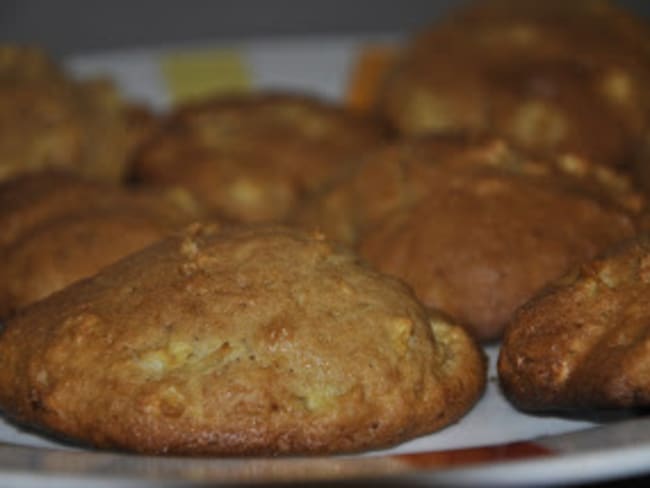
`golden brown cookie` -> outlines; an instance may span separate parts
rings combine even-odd
[[[416,37],[405,49],[386,82],[378,103],[380,110],[398,129],[407,134],[467,131],[473,134],[489,132],[506,137],[519,147],[542,154],[558,151],[570,153],[609,165],[630,165],[636,158],[639,145],[649,125],[650,98],[645,87],[650,84],[650,30],[641,19],[636,19],[608,3],[599,1],[549,2],[509,0],[474,2]]]
[[[350,161],[379,141],[383,133],[373,122],[345,112],[342,108],[306,96],[271,94],[257,94],[244,96],[229,96],[195,103],[177,109],[149,144],[141,150],[134,164],[134,175],[144,182],[160,185],[180,185],[194,192],[206,205],[235,220],[250,221],[282,220],[295,208],[304,196],[320,189]]]
[[[194,226],[181,235],[162,241],[30,307],[8,322],[0,337],[0,404],[3,410],[18,421],[103,448],[117,448],[149,453],[231,455],[333,453],[382,447],[439,429],[462,416],[478,398],[485,382],[483,355],[463,330],[424,308],[404,285],[361,264],[356,256],[319,236],[288,229],[261,227],[212,233],[206,227]]]
[[[28,174],[0,183],[0,226],[5,230],[0,241],[0,317],[5,317],[21,307],[45,296],[79,279],[92,275],[106,265],[159,239],[203,215],[197,205],[187,193],[178,190],[161,193],[124,189],[63,173],[46,172],[35,174]]]
[[[357,244],[362,235],[392,212],[410,207],[428,195],[448,190],[451,177],[462,177],[461,173],[493,170],[524,178],[532,178],[540,184],[565,189],[614,206],[631,215],[638,215],[644,208],[646,199],[634,188],[630,178],[618,171],[569,154],[560,154],[552,158],[539,159],[515,149],[501,139],[486,137],[471,138],[459,136],[428,136],[403,139],[367,153],[358,163],[327,188],[313,197],[300,208],[292,218],[295,223],[306,228],[319,228],[329,236],[351,245]]]
[[[490,171],[456,173],[449,171],[446,183],[412,207],[401,210],[385,218],[362,236],[360,253],[382,271],[401,278],[411,285],[421,300],[454,316],[482,341],[498,338],[517,307],[526,301],[551,280],[556,279],[573,266],[592,257],[607,246],[634,233],[632,222],[626,214],[580,194],[540,184],[534,179]]]
[[[523,409],[534,410],[637,407],[650,405],[650,307],[650,239],[645,235],[632,241],[621,244],[604,255],[568,274],[543,293],[522,307],[506,331],[498,363],[499,375],[504,391],[510,400]]]
[[[126,109],[112,84],[106,80],[74,81],[38,49],[11,45],[0,45],[0,180],[16,174],[35,171],[45,168],[63,168],[102,180],[116,181],[122,178],[133,138],[130,134],[126,118]]]

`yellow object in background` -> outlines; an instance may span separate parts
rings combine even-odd
[[[250,72],[239,51],[219,49],[217,50],[201,50],[168,55],[163,58],[161,65],[163,75],[173,103],[179,103],[195,100],[217,94],[248,92],[251,87],[251,77]]]

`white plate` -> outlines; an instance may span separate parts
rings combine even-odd
[[[18,429],[0,419],[0,485],[46,486],[114,486],[120,483],[147,486],[191,486],[204,483],[236,484],[246,482],[389,478],[398,482],[438,483],[473,486],[486,485],[554,484],[599,480],[650,473],[650,419],[640,416],[623,421],[610,421],[604,428],[593,420],[527,415],[514,410],[501,395],[496,379],[495,362],[497,346],[487,348],[490,361],[488,388],[482,400],[462,421],[437,433],[410,441],[389,450],[356,456],[322,458],[221,460],[160,458],[82,451]],[[149,103],[157,109],[167,108],[170,99],[160,68],[160,61],[170,52],[215,49],[236,50],[250,70],[255,88],[283,88],[312,92],[335,100],[343,96],[349,73],[360,47],[367,39],[324,38],[178,46],[153,50],[135,50],[78,57],[68,60],[68,66],[81,77],[102,74],[112,76],[128,98]],[[518,447],[463,451],[477,446],[498,445],[531,440],[537,441]],[[452,449],[462,450],[449,456],[417,454]],[[512,455],[525,457],[513,461]]]

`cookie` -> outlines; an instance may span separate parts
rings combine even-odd
[[[580,194],[540,184],[537,179],[491,171],[457,172],[449,170],[445,183],[415,205],[389,215],[363,235],[359,248],[361,254],[382,271],[401,278],[411,285],[420,299],[428,305],[440,308],[458,319],[480,340],[498,339],[515,310],[550,281],[557,278],[573,266],[593,257],[607,246],[634,233],[633,223],[626,214]]]
[[[178,108],[135,159],[133,173],[136,179],[146,183],[161,185],[179,185],[193,192],[205,205],[234,220],[246,222],[283,220],[306,195],[316,192],[330,181],[349,161],[377,143],[383,137],[383,131],[375,123],[346,112],[342,108],[307,96],[270,94],[217,97]]]
[[[42,298],[79,279],[90,276],[103,267],[132,252],[140,249],[203,215],[190,196],[179,191],[158,193],[124,189],[62,173],[47,172],[27,175],[0,184],[0,224],[5,230],[0,241],[0,317],[6,317],[25,305]]]
[[[644,87],[650,83],[650,30],[642,21],[605,2],[582,1],[574,2],[489,1],[474,3],[431,27],[413,40],[405,49],[386,81],[378,101],[378,109],[402,132],[407,134],[456,132],[493,133],[507,138],[518,147],[544,155],[559,151],[613,166],[630,166],[636,161],[638,149],[648,126],[650,99]]]
[[[647,407],[650,403],[650,358],[648,354],[650,314],[649,302],[650,296],[650,240],[647,234],[636,239],[617,246],[600,257],[566,275],[552,286],[520,309],[506,331],[498,362],[499,377],[505,393],[514,404],[523,409],[536,411],[576,409]]]
[[[29,307],[7,323],[0,336],[0,406],[17,421],[102,448],[115,448],[155,454],[256,455],[335,453],[384,447],[440,428],[461,417],[479,397],[486,379],[482,354],[462,329],[422,307],[406,286],[363,265],[356,256],[321,237],[286,228],[258,227],[211,232],[208,227],[194,226],[181,235],[160,242],[109,267],[97,274]]]
[[[17,174],[36,171],[46,168],[63,168],[101,180],[116,181],[122,179],[133,141],[127,121],[127,107],[120,99],[114,86],[107,80],[74,81],[61,69],[38,49],[22,46],[0,45],[0,179],[5,179]]]
[[[423,137],[403,140],[371,153],[352,171],[304,207],[295,218],[297,224],[306,228],[317,228],[333,238],[355,247],[380,270],[400,277],[413,287],[421,300],[456,317],[481,340],[497,339],[514,310],[550,280],[558,277],[570,266],[590,257],[618,239],[631,236],[645,201],[633,188],[629,179],[612,169],[570,156],[559,156],[552,160],[539,160],[516,150],[502,140],[489,138],[474,140],[457,137]]]

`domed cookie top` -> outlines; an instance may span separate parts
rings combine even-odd
[[[521,148],[545,154],[556,151],[570,152],[608,165],[625,165],[633,162],[647,130],[650,99],[645,88],[650,82],[650,30],[643,22],[604,2],[584,1],[570,2],[488,1],[474,3],[416,37],[405,50],[386,81],[379,102],[380,109],[395,126],[404,133],[447,132],[494,133],[506,137]]]
[[[650,404],[650,285],[650,239],[645,235],[637,239],[620,245],[603,256],[568,274],[539,296],[520,309],[505,334],[498,365],[500,379],[505,393],[519,407],[530,410],[541,410],[646,407]]]
[[[143,181],[154,184],[173,184],[183,186],[195,193],[203,202],[234,220],[249,221],[281,220],[287,216],[304,196],[319,189],[328,182],[354,158],[380,140],[384,132],[373,123],[346,112],[342,108],[309,97],[296,95],[260,94],[256,95],[223,97],[199,102],[179,108],[141,152],[134,164],[134,174]]]
[[[321,237],[281,228],[257,228],[233,230],[214,235],[206,228],[194,227],[178,237],[167,239],[106,269],[93,278],[74,285],[30,307],[8,322],[0,337],[0,404],[5,412],[19,420],[100,447],[112,447],[154,453],[240,455],[355,451],[382,447],[436,430],[458,419],[477,399],[485,383],[483,356],[462,329],[429,312],[417,302],[405,286],[360,264],[355,254],[336,248]]]

